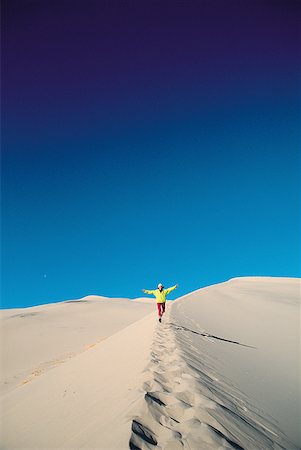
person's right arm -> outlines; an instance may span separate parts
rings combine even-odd
[[[142,289],[143,292],[147,294],[154,294],[154,290],[150,290]]]

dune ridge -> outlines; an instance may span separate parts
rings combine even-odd
[[[229,449],[246,450],[295,450],[301,447],[299,435],[300,404],[299,353],[300,321],[300,280],[249,277],[232,279],[227,282],[200,289],[167,304],[167,311],[160,325],[157,320],[154,299],[109,299],[91,296],[85,298],[20,310],[1,311],[2,363],[6,363],[1,392],[1,445],[3,450],[47,450],[51,449],[122,450],[126,449],[189,450]]]
[[[118,298],[109,298],[91,295],[78,299],[24,308],[15,308],[0,311],[1,327],[0,331],[2,344],[0,350],[1,358],[4,363],[1,371],[0,382],[1,392],[7,392],[14,389],[21,384],[28,382],[34,378],[83,352],[154,310],[151,305],[140,301]]]
[[[97,298],[87,302],[57,304],[40,306],[41,315],[31,315],[31,310],[26,308],[27,317],[19,317],[24,315],[24,311],[6,311],[6,328],[1,324],[2,335],[6,333],[6,338],[15,337],[15,342],[10,348],[10,353],[2,354],[2,364],[7,362],[7,369],[3,375],[10,374],[12,378],[16,377],[20,382],[11,384],[9,389],[1,389],[0,428],[1,449],[9,450],[88,449],[127,449],[132,412],[136,401],[141,395],[141,373],[148,360],[155,322],[153,305],[143,305],[124,299],[105,299],[101,301]],[[50,354],[60,355],[63,341],[70,345],[75,334],[78,338],[74,345],[75,352],[69,357],[47,365]],[[30,363],[30,343],[35,350],[34,360],[41,360],[37,370],[29,371]],[[47,334],[46,338],[36,342],[34,340],[41,330]],[[20,377],[20,363],[25,363],[25,378]],[[24,358],[19,358],[18,346],[23,345]],[[14,331],[20,324],[24,324],[18,334]],[[68,324],[69,329],[61,328],[62,323]],[[42,323],[35,322],[43,317]],[[104,332],[109,336],[102,339]],[[50,339],[55,333],[55,340]]]
[[[154,449],[175,450],[182,449],[203,450],[227,448],[256,450],[277,449],[295,450],[299,448],[295,428],[288,438],[284,431],[287,423],[283,422],[279,423],[267,408],[263,408],[258,399],[241,389],[239,382],[223,369],[223,356],[231,358],[233,369],[242,379],[247,378],[247,366],[242,370],[239,366],[250,360],[254,365],[261,351],[266,358],[268,352],[274,352],[271,347],[263,348],[261,343],[262,335],[254,341],[255,329],[250,321],[251,332],[232,329],[230,321],[224,329],[212,319],[212,334],[205,330],[204,325],[211,326],[205,311],[207,306],[209,317],[216,313],[214,301],[219,305],[222,323],[227,321],[226,310],[232,315],[235,313],[226,300],[226,309],[222,305],[228,297],[234,300],[235,307],[239,307],[236,302],[242,301],[245,309],[248,300],[252,300],[251,307],[258,308],[258,303],[254,301],[260,291],[268,304],[268,313],[271,314],[270,305],[277,310],[280,306],[281,314],[286,318],[287,311],[283,306],[284,302],[292,318],[298,303],[298,292],[299,280],[281,279],[274,283],[274,279],[249,278],[233,279],[228,282],[201,289],[174,301],[171,305],[161,325],[157,324],[153,343],[150,362],[145,371],[143,388],[146,392],[140,402],[139,411],[133,418],[130,445],[131,450],[143,449]],[[280,353],[279,360],[284,364],[289,364],[287,369],[293,371],[290,362]],[[241,311],[237,311],[236,318],[242,320]],[[256,370],[258,376],[262,376],[259,365]],[[298,383],[298,374],[294,380],[296,389]],[[273,302],[275,298],[279,300],[276,307]],[[268,319],[263,313],[261,321]],[[294,338],[299,339],[294,328]],[[274,388],[274,396],[280,395]],[[298,428],[298,416],[294,418]],[[245,388],[245,381],[240,384]],[[291,389],[284,384],[283,388]],[[287,421],[291,421],[291,417],[287,417]],[[290,292],[290,297],[284,300]]]
[[[187,350],[187,342],[181,341],[181,347],[185,345],[185,356],[179,348],[178,342],[179,336],[175,335],[176,326],[170,322],[170,314],[166,314],[164,327],[157,326],[151,353],[151,361],[145,372],[143,387],[145,391],[144,397],[139,406],[140,410],[138,415],[133,417],[130,444],[130,450],[161,448],[165,450],[192,449],[206,449],[224,448],[245,449],[297,449],[283,434],[272,419],[265,416],[263,412],[252,406],[245,395],[225,380],[219,380],[209,363],[200,359],[198,349],[191,347]]]

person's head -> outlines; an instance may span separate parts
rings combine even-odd
[[[162,291],[164,287],[162,283],[159,283],[158,286],[158,290],[159,288],[160,292]]]

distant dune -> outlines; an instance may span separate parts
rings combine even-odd
[[[88,296],[81,299],[67,301],[26,308],[17,308],[0,311],[2,336],[4,345],[1,346],[2,358],[5,363],[1,372],[2,388],[6,392],[20,384],[64,361],[65,361],[90,348],[154,310],[149,304],[138,304],[127,299],[109,298],[97,296]]]
[[[299,434],[300,412],[300,279],[247,277],[237,279],[198,290],[167,304],[167,312],[160,325],[157,321],[154,299],[111,299],[95,296],[35,307],[0,311],[1,323],[1,449],[101,449],[162,449],[166,450],[189,449],[298,449],[301,443]]]

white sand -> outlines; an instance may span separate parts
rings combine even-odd
[[[85,351],[150,312],[154,310],[155,306],[147,303],[147,299],[139,299],[139,303],[125,299],[109,298],[94,296],[88,296],[78,300],[73,300],[27,308],[17,308],[0,311],[1,323],[1,358],[3,362],[1,373],[1,391],[6,392],[76,355],[81,352]]]
[[[199,290],[174,302],[163,327],[157,329],[153,346],[152,362],[149,368],[145,388],[149,393],[141,403],[140,412],[136,418],[140,428],[134,422],[132,443],[141,449],[146,439],[156,441],[166,450],[192,449],[243,448],[253,450],[262,449],[299,448],[301,443],[299,434],[300,414],[300,279],[241,278]],[[147,432],[146,437],[141,434],[141,424]]]
[[[79,301],[65,302],[24,309],[1,310],[2,389],[1,402],[1,449],[24,449],[93,448],[104,449],[127,448],[132,417],[131,410],[136,399],[141,397],[141,374],[148,361],[151,342],[153,334],[155,305],[147,302],[122,299],[110,299],[95,297],[87,297]]]
[[[1,311],[2,388],[0,417],[2,450],[39,449],[86,449],[92,450],[157,449],[172,450],[185,449],[198,450],[230,448],[255,450],[278,449],[295,449],[300,447],[299,425],[300,413],[300,280],[271,278],[240,278],[196,291],[168,304],[162,324],[157,323],[154,299],[108,299],[91,296],[76,302],[65,302],[31,308]]]

